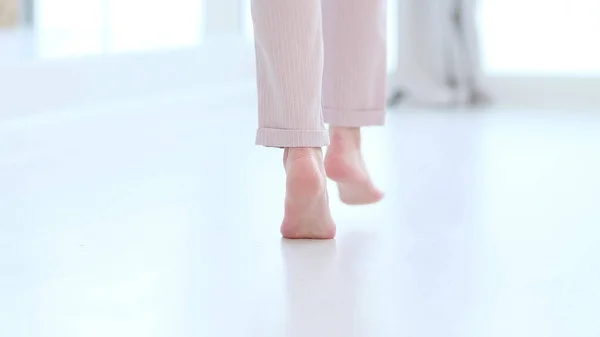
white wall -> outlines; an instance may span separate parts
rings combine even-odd
[[[600,0],[481,0],[481,23],[486,69],[492,73],[521,73],[575,75],[600,75]]]
[[[163,49],[195,46],[201,43],[204,36],[204,28],[203,2],[199,0],[168,0],[168,4],[163,0],[36,0],[34,9],[36,21],[34,25],[37,35],[40,57],[62,57]]]

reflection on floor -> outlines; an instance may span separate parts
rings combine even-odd
[[[387,200],[373,207],[349,208],[333,199],[333,212],[339,227],[339,239],[327,242],[290,242],[279,239],[278,228],[282,213],[283,175],[279,151],[253,147],[255,104],[250,90],[247,96],[213,102],[200,100],[194,93],[98,106],[0,123],[0,267],[0,323],[4,335],[13,337],[126,336],[325,336],[329,337],[430,336],[460,337],[471,336],[600,336],[600,249],[597,239],[600,233],[600,155],[600,115],[578,108],[563,112],[506,109],[438,111],[403,110],[390,112],[388,128],[366,131],[366,152],[374,178],[387,192]]]

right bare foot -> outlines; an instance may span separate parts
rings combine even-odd
[[[342,202],[351,205],[359,205],[372,204],[380,201],[385,195],[375,187],[368,174],[361,150],[361,137],[359,128],[333,127],[330,131],[331,142],[326,155],[325,164],[327,176],[338,184],[340,198]]]
[[[334,239],[336,232],[336,227],[331,216],[330,211],[327,190],[327,182],[323,163],[322,152],[320,148],[287,148],[284,153],[284,164],[287,176],[285,207],[285,214],[281,229],[282,236],[289,239]]]

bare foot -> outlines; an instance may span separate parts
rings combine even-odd
[[[287,176],[285,207],[285,213],[281,231],[283,237],[290,239],[331,239],[335,237],[336,228],[330,213],[327,189],[327,184],[321,148],[289,148],[284,151],[284,164]]]
[[[382,199],[384,195],[380,190],[375,187],[369,176],[362,156],[361,147],[360,128],[350,128],[332,127],[330,131],[331,142],[325,160],[325,168],[328,177],[337,182],[341,201],[350,205],[360,205],[376,203]]]

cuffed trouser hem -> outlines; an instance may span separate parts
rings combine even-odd
[[[330,109],[324,108],[323,111],[324,121],[332,126],[345,127],[354,127],[377,126],[385,125],[385,117],[386,113],[385,109],[377,110],[348,110]]]
[[[257,131],[256,144],[269,147],[291,148],[306,147],[321,147],[329,145],[329,134],[328,130],[290,130],[282,129],[262,128]]]

